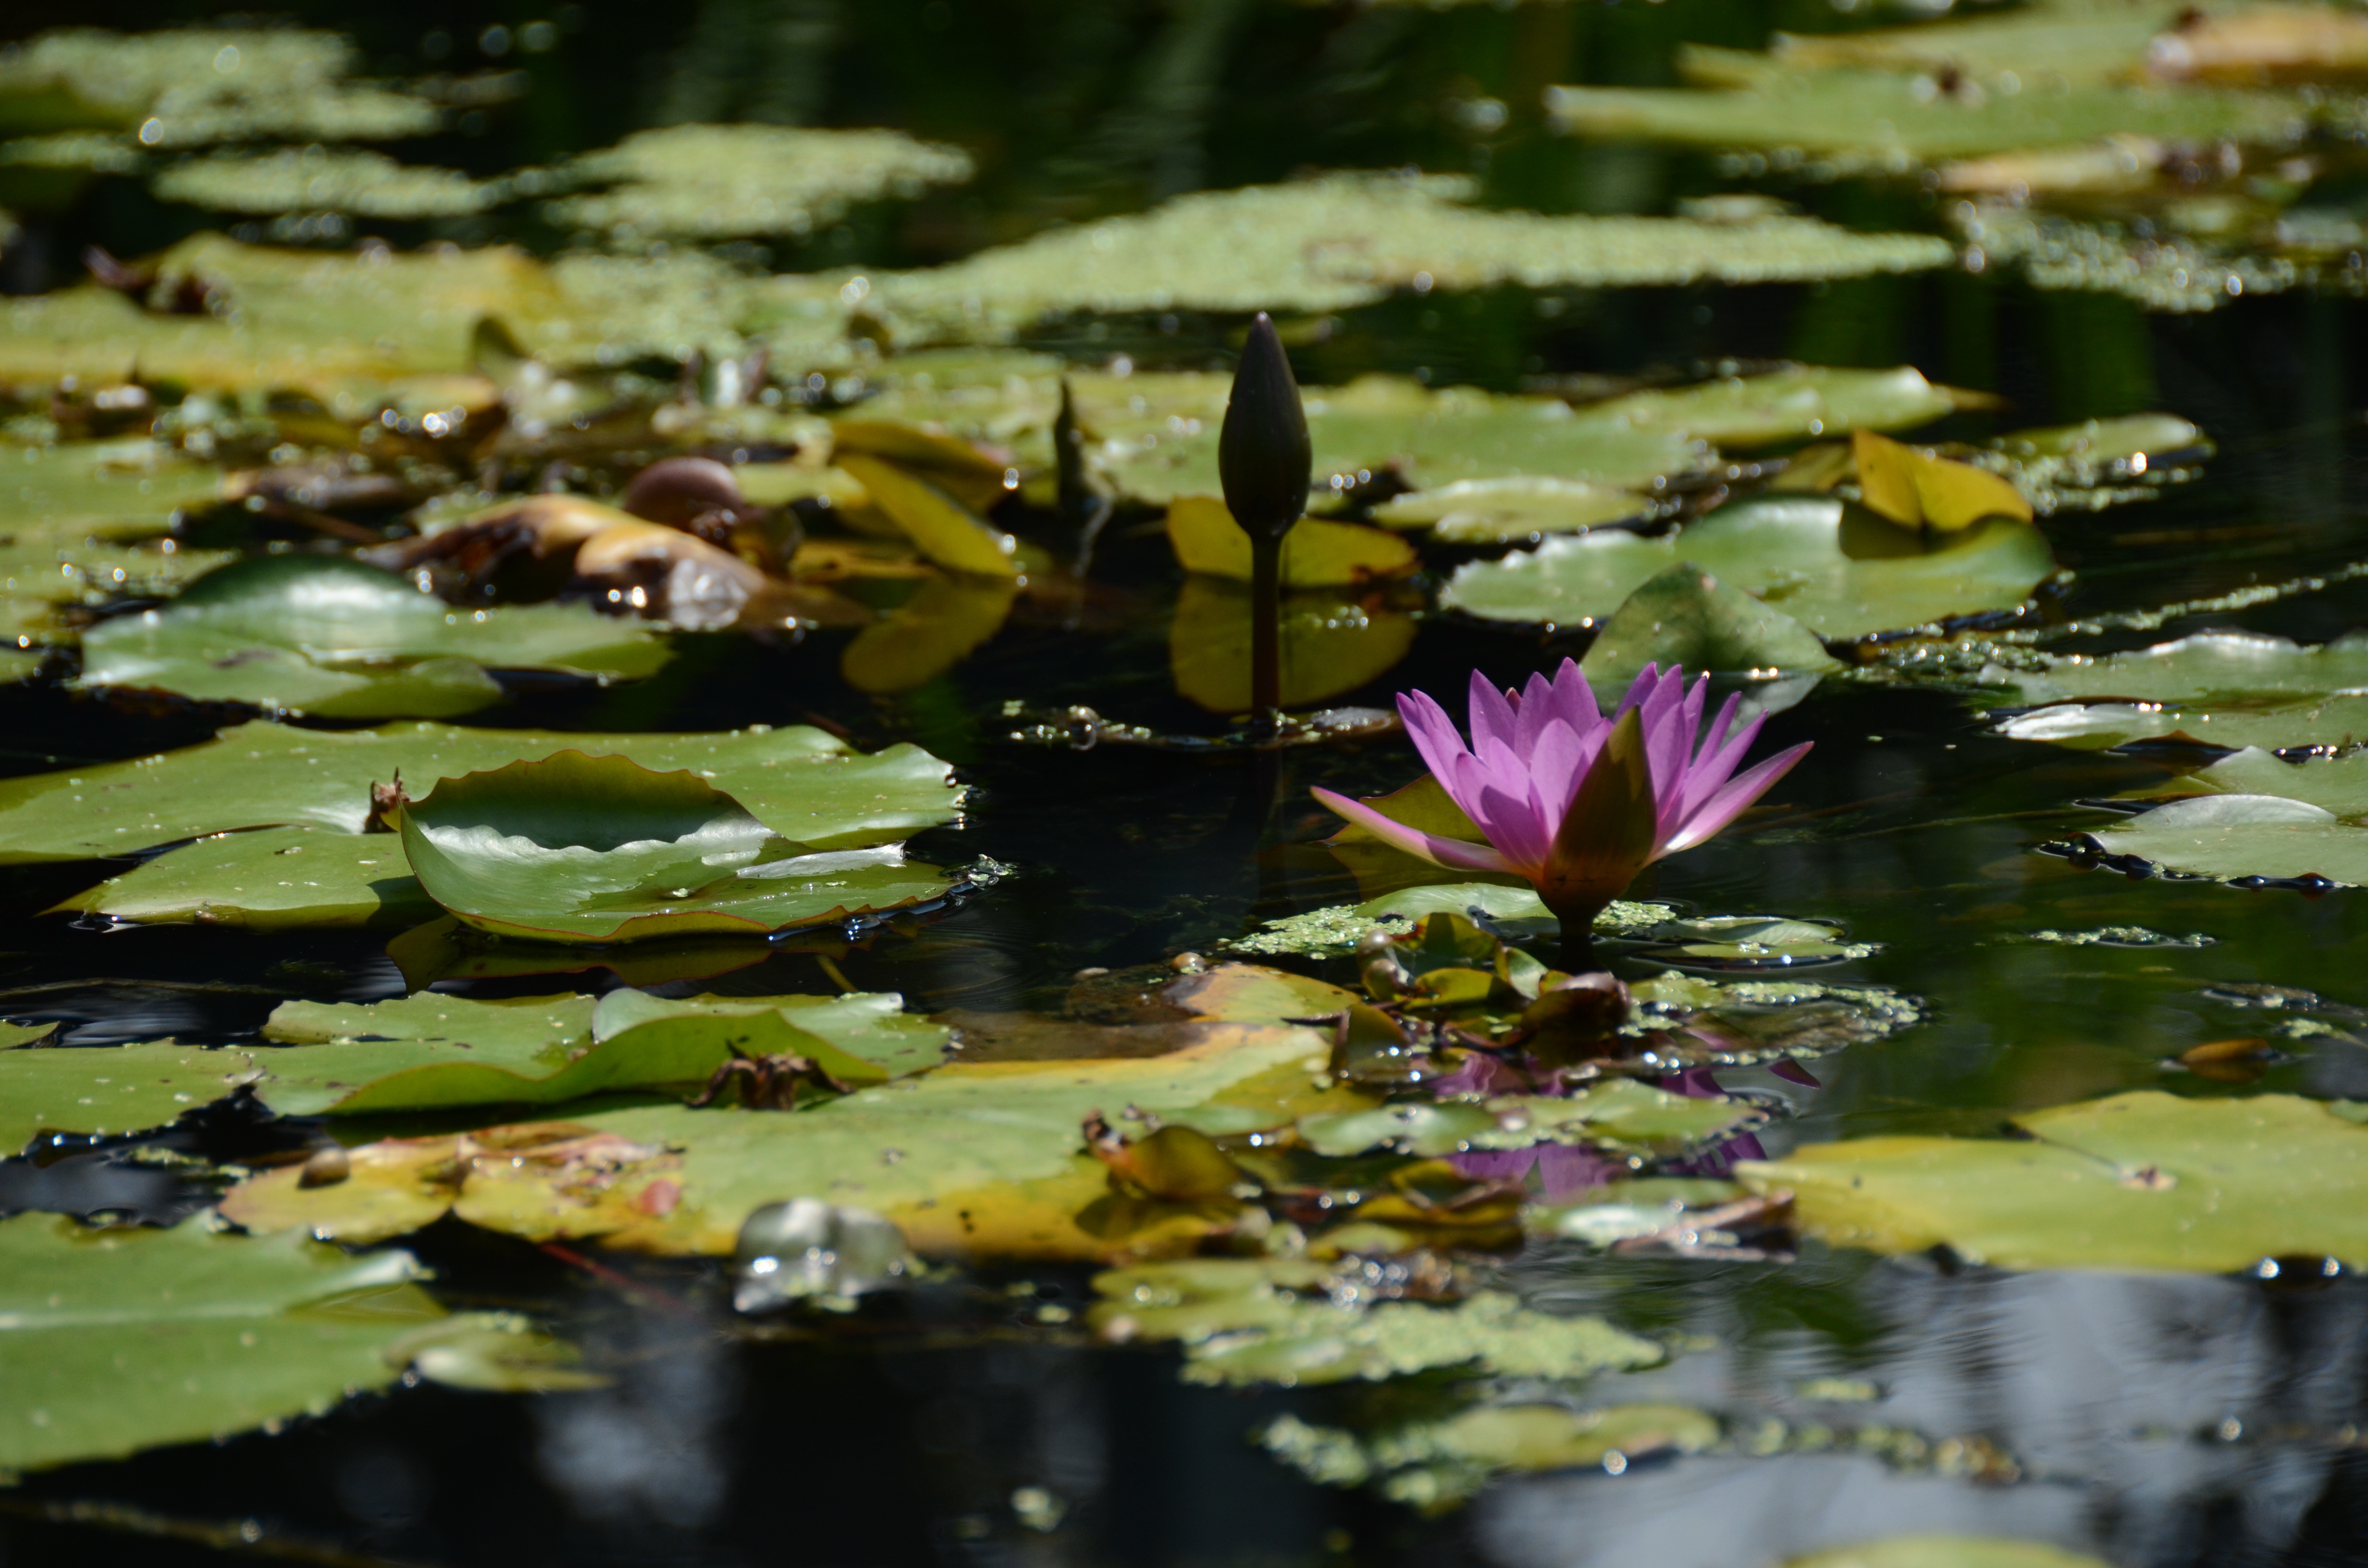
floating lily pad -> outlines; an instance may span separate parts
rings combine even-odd
[[[0,1220],[0,1469],[28,1470],[229,1435],[291,1416],[324,1412],[351,1393],[393,1383],[408,1361],[387,1353],[400,1337],[443,1318],[442,1311],[413,1283],[423,1272],[400,1251],[356,1258],[301,1238],[217,1235],[200,1225],[96,1232],[43,1215]]]
[[[1616,529],[1548,540],[1536,549],[1461,567],[1441,592],[1441,606],[1494,619],[1587,627],[1610,617],[1629,595],[1677,562],[1688,562],[1781,610],[1822,638],[1848,639],[2017,608],[2057,568],[2044,539],[2029,524],[1996,518],[1952,535],[1920,538],[1847,511],[1842,502],[1819,497],[1773,496],[1731,505],[1663,538],[1648,539]]]
[[[1987,681],[2010,687],[2028,702],[2044,703],[2077,699],[2135,703],[2192,704],[2217,699],[2248,700],[2262,706],[2304,698],[2368,692],[2368,633],[2353,632],[2319,645],[2301,645],[2281,637],[2237,631],[2210,631],[2131,652],[2103,655],[2059,655],[2049,658],[2043,668],[2029,670],[1998,668],[1984,673]]]
[[[1787,1560],[1784,1568],[2106,1568],[2101,1560],[2038,1541],[1952,1535],[1900,1536],[1861,1545],[1832,1549]]]
[[[1826,1052],[1890,1038],[1925,1020],[1928,1009],[1915,998],[1883,986],[1842,985],[1793,978],[1776,980],[1715,980],[1672,971],[1630,985],[1634,1009],[1623,1031],[1635,1036],[1660,1035],[1642,1051],[1640,1061],[1674,1070],[1695,1066],[1741,1066]]]
[[[1832,1243],[1905,1254],[1944,1244],[1966,1259],[2012,1268],[2106,1268],[2225,1272],[2249,1267],[2264,1257],[2334,1256],[2351,1269],[2368,1265],[2368,1216],[2353,1199],[2368,1175],[2368,1130],[2316,1102],[2282,1095],[2198,1101],[2143,1091],[2016,1116],[2023,1140],[1882,1137],[1801,1147],[1782,1161],[1738,1165],[1736,1177],[1756,1191],[1792,1190],[1802,1226]]]
[[[1544,1143],[1583,1144],[1665,1154],[1744,1130],[1762,1115],[1758,1108],[1739,1102],[1677,1096],[1622,1078],[1588,1086],[1565,1098],[1517,1095],[1479,1102],[1413,1102],[1301,1119],[1298,1132],[1318,1153],[1344,1157],[1383,1147],[1426,1158],[1476,1150],[1520,1149]]]
[[[2368,816],[2368,752],[2291,763],[2260,748],[2248,748],[2222,757],[2207,767],[2148,789],[2128,792],[2123,799],[2175,799],[2204,795],[2271,795],[2307,802],[2348,821]]]
[[[1929,74],[1839,69],[1799,74],[1770,74],[1741,90],[1557,86],[1547,95],[1548,109],[1560,131],[1597,141],[1646,141],[1789,154],[1784,161],[1816,176],[1908,171],[1932,161],[2097,140],[2114,133],[2182,140],[2220,139],[2275,148],[2288,144],[2308,109],[2297,97],[2279,93],[2201,90],[2171,94],[2151,88],[2104,83],[2039,91],[2044,59],[2032,62],[2032,92],[1940,92]]]
[[[210,1050],[169,1043],[109,1047],[17,1047],[0,1054],[0,1153],[13,1153],[38,1137],[55,1132],[103,1135],[142,1131],[169,1124],[183,1113],[223,1097],[257,1076],[256,1061],[245,1051]]]
[[[506,695],[486,666],[553,671],[605,680],[644,678],[673,657],[664,639],[639,622],[603,616],[584,606],[548,604],[457,611],[393,574],[343,558],[290,554],[238,562],[197,580],[168,606],[102,622],[85,634],[82,687],[160,689],[197,700],[243,702],[274,710],[338,719],[455,716],[498,702]]]
[[[1669,565],[1639,585],[1602,624],[1581,665],[1590,683],[1615,684],[1632,680],[1648,665],[1679,665],[1689,672],[1742,674],[1760,678],[1785,672],[1823,671],[1839,667],[1817,637],[1795,619],[1686,562]]]
[[[1535,476],[1496,479],[1463,480],[1392,498],[1372,511],[1372,520],[1388,528],[1429,528],[1431,537],[1441,543],[1473,545],[1532,541],[1546,534],[1584,532],[1591,528],[1649,517],[1653,503],[1629,491],[1584,480]]]
[[[258,931],[347,926],[408,926],[440,913],[412,876],[399,839],[392,835],[352,835],[309,827],[244,831],[211,836],[166,852],[59,904],[56,908],[141,924],[199,924]]]
[[[939,1065],[951,1030],[905,1014],[894,994],[666,1000],[628,989],[609,993],[595,1013],[593,997],[574,995],[480,1002],[429,993],[399,1001],[359,1006],[283,1003],[266,1025],[265,1037],[289,1048],[256,1053],[268,1076],[256,1091],[265,1103],[284,1115],[359,1115],[484,1105],[552,1105],[595,1093],[704,1083],[735,1049],[751,1057],[791,1051],[816,1061],[844,1084],[879,1083]]]
[[[1576,1379],[1603,1369],[1645,1367],[1663,1359],[1662,1348],[1593,1318],[1560,1316],[1523,1307],[1512,1295],[1485,1291],[1450,1308],[1399,1301],[1368,1306],[1304,1300],[1291,1290],[1321,1287],[1325,1269],[1254,1260],[1199,1260],[1117,1270],[1096,1278],[1099,1302],[1091,1319],[1099,1335],[1119,1341],[1177,1340],[1186,1346],[1185,1380],[1211,1384],[1309,1384],[1388,1378],[1428,1369],[1462,1367],[1476,1374]]]
[[[1148,213],[1062,229],[938,268],[870,279],[873,297],[907,343],[1008,341],[1043,316],[1064,312],[1328,311],[1371,302],[1401,287],[1460,290],[1500,285],[1604,287],[1793,280],[1918,270],[1947,263],[1946,246],[1918,235],[1850,233],[1810,220],[1782,218],[1729,226],[1684,219],[1556,217],[1473,209],[1474,183],[1458,177],[1335,175],[1310,181],[1180,197]]]
[[[1497,1474],[1600,1467],[1616,1454],[1624,1461],[1701,1450],[1715,1446],[1721,1434],[1718,1420],[1706,1412],[1679,1404],[1634,1404],[1580,1410],[1559,1403],[1486,1403],[1450,1418],[1396,1426],[1363,1440],[1345,1430],[1312,1426],[1290,1415],[1269,1424],[1258,1436],[1260,1446],[1321,1484],[1353,1485],[1379,1481],[1383,1495],[1428,1513],[1461,1503]]]
[[[815,130],[757,124],[677,125],[637,132],[614,148],[572,158],[557,174],[562,181],[609,187],[599,193],[568,196],[546,204],[548,219],[563,226],[602,231],[618,241],[667,237],[710,239],[807,234],[836,222],[852,203],[919,195],[926,187],[965,183],[975,170],[970,155],[955,148],[921,142],[900,131],[882,130]]]
[[[606,942],[717,933],[755,934],[907,906],[943,896],[952,881],[933,867],[905,863],[901,845],[806,853],[689,769],[658,773],[625,758],[564,751],[551,757],[442,780],[431,793],[403,809],[404,849],[425,892],[451,914],[480,931],[544,941]]]
[[[497,203],[505,194],[499,182],[479,182],[453,170],[404,165],[380,153],[315,145],[256,154],[221,153],[191,160],[161,172],[151,184],[154,193],[165,199],[217,210],[254,213],[336,212],[400,221],[472,215]]]
[[[1417,629],[1412,616],[1345,591],[1311,590],[1285,596],[1281,631],[1281,699],[1286,708],[1303,708],[1356,689],[1382,677],[1410,652]],[[1202,708],[1219,714],[1247,713],[1251,705],[1252,603],[1247,586],[1220,579],[1192,575],[1180,587],[1168,638],[1171,671],[1178,692]]]
[[[454,1139],[379,1142],[353,1151],[356,1187],[300,1188],[291,1171],[247,1183],[225,1199],[225,1210],[248,1225],[324,1228],[349,1237],[392,1235],[430,1221],[458,1203],[462,1219],[503,1229],[606,1236],[611,1244],[666,1254],[731,1254],[743,1219],[758,1208],[801,1195],[871,1209],[893,1220],[923,1255],[1091,1257],[1129,1244],[1130,1236],[1081,1230],[1079,1214],[1109,1191],[1103,1166],[1080,1151],[1079,1125],[1090,1111],[1131,1105],[1157,1115],[1243,1095],[1289,1114],[1327,1053],[1326,1037],[1312,1029],[1212,1023],[1199,1027],[1194,1043],[1156,1058],[953,1064],[916,1078],[872,1086],[795,1112],[662,1107],[600,1113],[576,1124],[540,1123],[472,1135],[480,1153],[460,1161]]]
[[[2013,432],[1987,443],[1987,449],[1965,453],[1966,460],[2006,474],[2041,516],[2068,510],[2097,510],[2123,500],[2146,495],[2200,473],[2199,460],[2210,455],[2214,447],[2199,427],[2177,416],[2157,413],[2087,421],[2080,424]]]
[[[147,437],[0,449],[0,535],[19,547],[73,547],[96,540],[120,542],[163,535],[171,529],[176,510],[211,504],[221,495],[222,473],[215,465],[188,460]]]
[[[2096,846],[2111,855],[2134,856],[2163,869],[2225,880],[2317,878],[2346,886],[2368,885],[2368,829],[2345,824],[2322,808],[2299,800],[2272,795],[2212,794],[2166,804],[2091,835]]]
[[[1897,431],[1927,424],[1956,411],[1964,395],[1932,385],[1916,368],[1857,369],[1796,365],[1749,376],[1730,375],[1680,388],[1631,392],[1582,410],[1589,418],[1613,420],[1637,428],[1658,427],[1679,430],[1723,447],[1755,448],[1813,437],[1838,437],[1858,430]]]
[[[1413,548],[1391,533],[1360,525],[1310,518],[1298,522],[1283,539],[1281,579],[1286,589],[1351,585],[1378,578],[1408,574],[1419,563]],[[1178,496],[1168,507],[1166,528],[1178,563],[1186,571],[1247,583],[1252,577],[1252,542],[1219,498],[1212,496]]]
[[[227,729],[213,741],[157,756],[0,780],[0,864],[67,860],[129,852],[234,829],[287,824],[359,833],[370,813],[370,787],[402,775],[412,787],[572,747],[591,746],[659,770],[690,768],[731,795],[775,831],[810,850],[857,848],[890,842],[953,819],[960,805],[945,764],[907,744],[863,756],[820,730],[800,727],[708,733],[571,735],[553,733],[467,729],[415,722],[355,732],[306,731],[259,722]]]

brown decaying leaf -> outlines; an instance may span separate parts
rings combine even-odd
[[[2368,16],[2330,6],[2264,5],[2215,17],[2190,8],[2174,27],[2153,39],[2147,48],[2143,74],[2157,81],[2256,85],[2353,81],[2368,75]]]
[[[2194,1047],[2178,1056],[2177,1061],[2194,1075],[2216,1082],[2245,1083],[2259,1081],[2278,1054],[2267,1040],[2254,1036],[2213,1041]]]

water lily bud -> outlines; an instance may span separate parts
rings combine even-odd
[[[1269,318],[1262,312],[1253,323],[1239,362],[1220,435],[1219,464],[1225,503],[1236,521],[1254,537],[1279,538],[1296,522],[1304,510],[1312,475],[1312,446],[1300,393],[1286,354]]]

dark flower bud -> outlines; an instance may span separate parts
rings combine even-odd
[[[1219,464],[1225,503],[1236,521],[1255,537],[1279,538],[1301,517],[1306,504],[1312,474],[1312,446],[1299,392],[1285,352],[1269,318],[1262,312],[1252,324],[1239,361],[1221,433]]]

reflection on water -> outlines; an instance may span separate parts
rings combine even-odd
[[[653,1524],[676,1532],[694,1532],[714,1521],[725,1503],[727,1475],[723,1431],[738,1400],[724,1350],[709,1337],[686,1335],[664,1322],[640,1324],[619,1357],[620,1365],[613,1387],[599,1392],[550,1399],[537,1406],[537,1468],[564,1494],[580,1518],[632,1534]]]
[[[1613,1476],[1591,1472],[1513,1481],[1474,1504],[1471,1527],[1488,1557],[1511,1568],[1652,1562],[1657,1568],[1722,1568],[1895,1534],[1945,1530],[2044,1540],[2130,1564],[2276,1560],[2304,1538],[2311,1510],[2359,1485],[2356,1443],[2368,1382],[2368,1290],[2354,1284],[2284,1291],[2242,1279],[2106,1274],[1941,1275],[1901,1265],[1845,1268],[1853,1332],[1766,1321],[1770,1303],[1702,1279],[1662,1326],[1711,1337],[1665,1369],[1622,1380],[1622,1397],[1693,1402],[1721,1414],[1738,1440],[1782,1449],[1766,1458],[1689,1457]],[[1902,1428],[1986,1458],[1987,1483],[1860,1452],[1856,1432]],[[1540,1301],[1600,1306],[1610,1282],[1562,1279],[1543,1262],[1520,1270]],[[1801,1272],[1833,1276],[1833,1263],[1804,1258]]]

